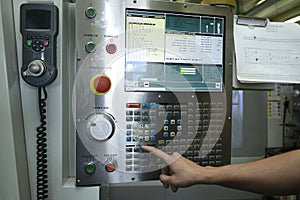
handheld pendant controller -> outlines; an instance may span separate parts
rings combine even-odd
[[[24,80],[29,84],[37,87],[46,86],[53,82],[57,78],[56,55],[56,40],[58,32],[58,11],[57,7],[53,4],[30,3],[26,3],[21,5],[21,13],[20,17],[21,27],[21,32],[23,36],[23,40],[22,45],[23,46],[22,59],[21,75]]]
[[[40,119],[40,124],[36,129],[37,133],[36,160],[36,190],[37,200],[48,199],[48,170],[47,150],[46,105],[47,93],[45,87],[52,83],[57,78],[57,71],[56,40],[58,33],[58,8],[52,3],[27,3],[20,6],[20,28],[22,35],[22,60],[21,75],[25,82],[30,85],[38,88],[39,107]]]

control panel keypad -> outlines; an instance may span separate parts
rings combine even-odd
[[[45,48],[45,47],[49,46],[49,36],[43,35],[45,36],[31,36],[27,37],[26,44],[26,45],[34,50],[34,51],[39,52],[43,51]]]
[[[127,106],[126,115],[126,158],[125,165],[126,171],[144,171],[161,168],[164,164],[162,160],[151,154],[146,153],[139,149],[140,145],[150,145],[158,148],[169,154],[176,152],[181,154],[188,159],[193,161],[199,165],[206,166],[217,166],[222,165],[222,151],[223,147],[221,134],[224,122],[224,107],[222,102],[204,102],[180,104],[160,104],[153,102],[147,103],[133,103],[139,106]]]

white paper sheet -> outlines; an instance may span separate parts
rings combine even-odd
[[[237,15],[234,19],[234,36],[236,60],[236,67],[237,79],[241,82],[279,83],[300,83],[300,27],[297,23],[268,22],[266,27],[259,27],[236,24]]]

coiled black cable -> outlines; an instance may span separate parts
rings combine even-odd
[[[47,93],[45,87],[39,87],[38,90],[39,105],[40,119],[40,126],[36,128],[37,132],[37,158],[36,156],[37,162],[37,200],[43,200],[48,198],[48,180],[47,159],[47,146],[46,119],[46,105]]]

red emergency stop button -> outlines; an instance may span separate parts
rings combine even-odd
[[[114,163],[112,162],[110,162],[105,165],[105,169],[107,172],[111,172],[115,171],[116,167]]]
[[[92,78],[90,85],[91,89],[95,94],[102,95],[106,93],[110,90],[111,86],[111,82],[109,78],[105,75],[101,74],[102,75],[98,75]]]

